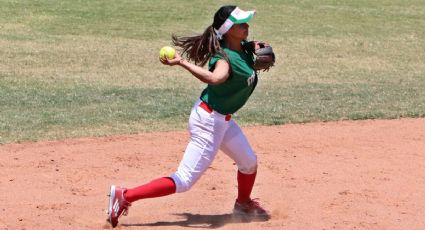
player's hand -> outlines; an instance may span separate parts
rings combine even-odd
[[[173,66],[179,64],[182,60],[182,56],[181,58],[180,54],[176,53],[174,58],[172,59],[165,58],[167,59],[165,59],[159,58],[160,62],[165,65]]]

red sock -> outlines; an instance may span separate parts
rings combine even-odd
[[[239,171],[238,172],[237,176],[238,186],[238,196],[237,201],[241,203],[243,203],[251,199],[250,197],[255,180],[256,176],[256,172],[252,174],[244,174]]]
[[[176,189],[176,186],[172,178],[168,177],[162,177],[164,178],[160,178],[153,180],[146,184],[130,189],[126,190],[125,194],[124,192],[124,197],[127,201],[131,203],[137,200],[141,199],[159,197],[169,195],[175,193]]]

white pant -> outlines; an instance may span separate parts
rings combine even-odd
[[[196,182],[211,164],[219,149],[221,150],[237,163],[239,171],[245,174],[251,174],[257,171],[257,160],[256,156],[243,133],[237,123],[232,119],[228,121],[225,120],[225,115],[215,112],[209,113],[199,106],[200,99],[194,105],[190,114],[189,123],[190,141],[187,147],[182,160],[176,172],[171,176],[176,184],[176,192],[184,192],[190,189]]]

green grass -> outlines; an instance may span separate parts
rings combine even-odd
[[[171,34],[188,35],[202,32],[212,21],[213,13],[226,1],[195,1],[198,7],[193,7],[193,1],[174,3],[162,0],[118,1],[107,0],[89,1],[18,0],[12,1],[0,0],[0,107],[0,143],[5,143],[89,136],[98,136],[155,131],[180,130],[185,128],[192,103],[200,93],[204,85],[182,69],[163,66],[158,61],[159,48],[170,43]],[[277,124],[354,119],[390,119],[402,117],[425,117],[425,8],[425,2],[412,0],[304,1],[269,0],[265,1],[235,1],[244,9],[256,9],[258,14],[250,25],[250,38],[269,41],[277,54],[277,65],[269,72],[260,74],[261,80],[249,102],[234,116],[241,125]]]
[[[3,109],[0,128],[7,133],[17,133],[14,141],[35,140],[41,135],[50,138],[76,137],[89,134],[98,136],[103,135],[107,132],[118,132],[123,133],[176,128],[176,124],[182,124],[186,119],[181,107],[190,108],[189,96],[183,88],[174,91],[163,89],[155,89],[132,87],[100,87],[87,85],[45,86],[39,83],[31,82],[26,83],[9,80],[0,89],[9,96],[0,100]]]

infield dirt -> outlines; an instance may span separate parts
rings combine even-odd
[[[200,228],[239,229],[407,229],[425,229],[425,119],[401,119],[397,120],[346,121],[262,127],[244,127],[244,131],[258,155],[259,165],[257,181],[253,193],[272,214],[272,218],[265,222],[248,222],[233,218],[231,213],[236,193],[236,167],[228,157],[220,152],[214,162],[197,184],[188,192],[155,199],[138,201],[130,208],[129,215],[121,218],[117,229],[179,229]],[[169,176],[177,167],[188,140],[187,132],[148,133],[124,136],[16,144],[0,145],[0,229],[95,229],[110,228],[106,220],[107,193],[111,184],[133,187],[161,176]]]

